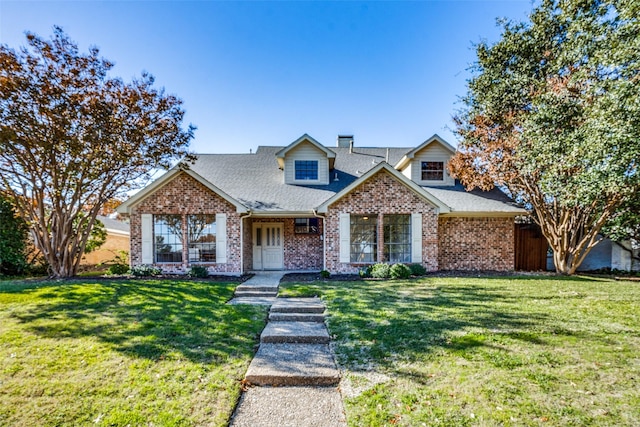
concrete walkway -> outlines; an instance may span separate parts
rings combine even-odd
[[[337,387],[341,377],[329,345],[330,338],[324,321],[326,305],[318,298],[273,298],[269,315],[269,320],[261,335],[260,346],[246,373],[245,382],[250,386],[243,394],[230,423],[234,427],[288,426],[303,427],[309,426],[342,427],[347,425],[340,393]],[[237,305],[241,298],[266,298],[258,296],[234,297]]]
[[[229,301],[229,304],[271,305],[275,302],[278,291],[279,283],[284,274],[282,271],[262,272],[255,272],[253,277],[239,285],[235,290],[233,299]]]

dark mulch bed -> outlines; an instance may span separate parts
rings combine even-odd
[[[448,271],[440,271],[429,273],[423,277],[499,277],[519,275],[553,275],[556,273],[544,272],[518,272],[508,271],[504,272],[500,271],[467,271],[452,270]],[[323,278],[319,272],[315,273],[289,273],[284,275],[280,282],[298,282],[329,281],[350,281],[373,280],[378,280],[380,279],[368,278],[364,279],[356,274],[331,274],[329,278]]]

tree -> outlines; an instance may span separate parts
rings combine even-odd
[[[572,275],[588,253],[599,241],[598,233],[616,211],[640,190],[640,60],[640,3],[633,0],[543,0],[526,23],[504,23],[501,38],[496,44],[480,43],[477,47],[477,60],[464,102],[465,106],[454,119],[461,139],[458,152],[449,164],[449,170],[469,188],[489,189],[497,185],[532,210],[533,219],[539,224],[553,251],[556,272]]]
[[[180,127],[184,114],[181,100],[153,87],[154,78],[146,73],[129,83],[107,76],[114,63],[99,56],[99,50],[92,46],[87,53],[79,53],[78,46],[57,26],[50,41],[27,32],[27,46],[16,51],[5,45],[0,46],[0,188],[6,192],[20,215],[26,220],[36,246],[42,251],[54,277],[67,277],[75,274],[96,221],[96,217],[103,204],[145,184],[153,170],[169,167],[172,161],[185,155],[194,129],[191,125],[185,131]]]
[[[24,271],[28,264],[26,251],[28,235],[28,229],[24,221],[18,217],[12,204],[0,192],[0,275],[15,275],[20,274]]]

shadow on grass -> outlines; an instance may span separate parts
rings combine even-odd
[[[520,355],[512,353],[511,346],[545,346],[552,335],[558,335],[582,339],[605,339],[565,326],[564,300],[585,297],[575,292],[563,293],[549,286],[541,288],[539,284],[517,278],[478,279],[456,279],[438,277],[412,281],[387,281],[322,282],[284,285],[294,293],[322,295],[329,308],[329,328],[335,339],[338,359],[345,366],[356,370],[371,364],[397,370],[398,361],[414,362],[428,359],[430,354],[441,351],[457,354],[463,358],[484,357],[494,366],[509,369],[523,363]],[[406,371],[406,375],[413,377],[422,375]],[[534,300],[544,301],[541,305],[531,304]],[[568,286],[575,280],[563,279]],[[549,300],[558,300],[557,307]],[[570,313],[566,313],[566,318],[570,319]]]
[[[63,340],[69,338],[92,337],[110,345],[115,350],[132,356],[157,360],[166,357],[181,357],[200,362],[213,362],[231,357],[250,357],[266,318],[266,309],[262,307],[241,305],[235,306],[225,304],[232,296],[236,283],[220,283],[174,280],[156,280],[150,281],[121,281],[38,283],[24,286],[6,285],[0,288],[0,297],[11,297],[21,300],[9,314],[27,330],[43,337]]]

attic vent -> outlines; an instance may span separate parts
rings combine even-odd
[[[337,140],[337,147],[346,148],[352,148],[353,146],[353,135],[338,135]]]

